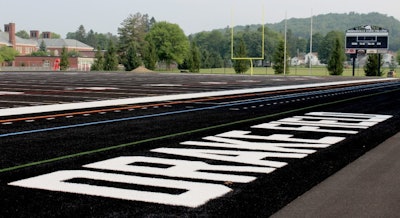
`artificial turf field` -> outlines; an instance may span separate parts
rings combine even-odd
[[[73,115],[48,119],[60,112],[1,117],[4,121],[1,130],[1,193],[2,217],[159,217],[180,216],[231,217],[263,217],[271,215],[297,197],[400,130],[399,107],[399,85],[396,80],[377,87],[365,86],[350,91],[344,87],[335,87],[335,91],[312,93],[308,90],[279,93],[263,92],[256,95],[234,96],[227,98],[204,98],[200,101],[158,102],[157,104],[123,105],[124,109],[103,113],[96,108],[80,114],[76,111],[62,111]],[[201,90],[223,90],[280,85],[290,85],[297,82],[306,84],[315,78],[294,79],[257,77],[197,77],[185,74],[181,82],[172,82],[163,77],[160,82],[147,81],[142,83],[116,82],[92,83],[86,87],[109,87],[109,91],[89,92],[87,88],[72,93],[73,83],[67,83],[68,89],[55,86],[50,90],[48,83],[43,84],[47,89],[39,91],[16,91],[51,99],[63,98],[68,92],[76,102],[93,95],[102,100],[113,98],[109,94],[127,97],[135,97],[130,87],[154,87],[186,93],[193,92],[193,88]],[[308,116],[303,121],[339,121],[343,126],[330,124],[320,129],[336,130],[336,132],[319,132],[294,129],[295,125],[281,124],[288,129],[262,128],[267,124],[291,119],[297,116]],[[282,139],[249,138],[244,136],[275,136],[285,134],[297,138],[297,142],[309,141],[297,149],[294,144],[263,149],[262,146],[271,146],[271,142],[280,143]],[[143,158],[133,164],[133,160],[124,166],[135,166],[135,172],[123,171],[120,165],[113,169],[107,167],[113,165],[108,162],[95,163],[122,158]],[[202,164],[197,174],[185,168],[165,174],[166,170],[175,165],[193,167],[197,164]],[[55,185],[48,183],[57,172],[68,177]],[[65,183],[79,185],[81,191],[68,191]],[[328,136],[336,143],[310,143]],[[51,175],[35,185],[43,188],[26,187],[36,183],[31,179]],[[97,187],[113,188],[90,194],[84,192]],[[26,106],[28,96],[21,95],[21,105]],[[121,190],[128,193],[124,198],[114,196]],[[320,111],[332,113],[330,115],[315,115]],[[82,76],[69,75],[71,81]],[[179,200],[186,193],[190,197]],[[132,80],[144,77],[135,75]],[[368,123],[358,125],[362,120]],[[227,136],[236,130],[234,136]],[[31,119],[19,120],[27,116]],[[261,146],[254,149],[250,146]]]

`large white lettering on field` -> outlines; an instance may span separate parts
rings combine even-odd
[[[258,136],[244,135],[247,133],[239,131],[229,132],[218,136],[225,136],[223,137],[213,136],[202,138],[210,141],[187,141],[180,144],[186,145],[190,145],[212,147],[220,147],[241,149],[266,151],[279,152],[302,153],[309,154],[316,152],[316,150],[306,149],[303,148],[325,148],[331,145],[329,144],[316,144],[294,143],[289,143],[267,142],[252,142],[234,139],[228,139],[231,138],[241,138],[241,137],[250,139],[255,138],[262,138]],[[234,135],[234,133],[238,133],[238,135]],[[275,136],[277,140],[279,138]],[[228,136],[230,138],[224,138]],[[298,149],[302,147],[303,149]]]
[[[250,128],[259,134],[263,132],[274,132],[275,134],[256,135],[250,131],[233,130],[215,135],[205,137],[200,140],[192,140],[181,142],[179,148],[161,146],[150,151],[148,156],[123,156],[84,165],[85,170],[79,170],[59,171],[9,183],[14,186],[80,194],[169,205],[192,207],[198,207],[213,199],[219,198],[232,190],[222,184],[226,182],[231,183],[248,183],[257,179],[257,175],[264,175],[288,165],[287,159],[300,159],[344,140],[350,134],[354,135],[363,130],[371,127],[392,117],[391,115],[385,115],[327,112],[311,112],[301,116],[295,116],[253,126]],[[113,187],[112,183],[132,184],[132,187],[154,187],[172,189],[182,191],[177,194],[166,193],[161,191],[146,191],[146,188],[123,188]],[[320,138],[296,138],[295,135],[285,134],[287,130],[298,132],[317,132]],[[107,182],[108,186],[84,184],[81,179]],[[163,154],[164,158],[150,156]],[[193,182],[193,179],[197,181],[205,180],[205,182]],[[112,173],[98,172],[100,171],[111,171]]]
[[[240,183],[247,183],[256,179],[256,177],[250,176],[226,174],[227,172],[242,172],[261,173],[266,174],[272,172],[276,168],[266,167],[242,166],[220,165],[211,165],[201,161],[191,161],[171,159],[160,158],[140,156],[126,156],[124,157],[119,157],[86,165],[84,167],[97,169],[118,171],[136,173],[140,173],[165,176],[170,177],[184,178],[209,180],[214,181],[228,181]],[[166,165],[170,167],[141,166],[133,165],[136,163],[145,163]],[[206,172],[200,172],[202,171],[210,171],[225,172],[225,174]]]
[[[392,117],[391,115],[368,114],[366,114],[348,113],[332,112],[311,112],[306,114],[306,115],[315,116],[321,116],[326,118],[328,117],[332,117],[336,119],[345,118],[349,118],[358,119],[366,121],[375,122],[382,122]]]
[[[293,135],[281,134],[275,134],[267,136],[251,135],[250,136],[251,131],[230,131],[228,132],[217,135],[218,137],[233,138],[248,139],[263,140],[267,141],[268,140],[275,141],[290,142],[309,143],[311,144],[299,144],[301,145],[296,144],[296,145],[292,147],[298,147],[319,148],[324,148],[330,145],[335,144],[345,139],[345,137],[329,137],[329,136],[318,139],[309,139],[297,138],[293,138]],[[318,144],[322,144],[323,145],[318,145]],[[287,147],[291,147],[289,146],[284,146]]]
[[[43,189],[47,190],[90,195],[128,200],[139,201],[189,207],[197,207],[212,199],[219,197],[231,191],[231,189],[225,186],[217,184],[203,183],[163,179],[144,177],[98,172],[78,170],[72,171],[59,171],[19,181],[10,183],[11,185],[29,188]],[[171,188],[172,189],[187,190],[181,194],[172,194],[146,191],[123,189],[121,188],[93,185],[66,182],[73,179],[88,179],[120,183],[133,184],[147,186]]]
[[[268,157],[281,158],[303,158],[308,155],[304,154],[281,153],[267,152],[241,151],[231,150],[224,150],[202,149],[197,149],[175,148],[157,148],[150,151],[168,154],[177,155],[207,159],[239,163],[279,168],[284,166],[288,163],[276,161],[262,160]]]

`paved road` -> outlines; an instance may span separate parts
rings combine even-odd
[[[0,156],[0,182],[2,214],[7,217],[57,217],[61,216],[102,217],[201,216],[266,216],[271,215],[340,169],[400,130],[399,107],[397,97],[400,91],[398,81],[391,81],[367,83],[363,80],[362,84],[346,86],[342,84],[318,87],[271,90],[250,90],[246,93],[225,94],[217,96],[119,105],[95,108],[7,116],[1,117],[0,139],[2,152]],[[261,81],[257,88],[272,86],[277,82],[281,82],[281,87],[302,81],[315,84],[314,78],[297,79],[282,77],[255,77],[234,77],[185,75],[181,83],[198,85],[201,80],[208,88],[201,93],[218,90],[227,91],[221,81],[235,81],[234,89],[254,88],[254,81]],[[151,81],[151,76],[147,75],[145,84],[162,84]],[[85,93],[73,94],[75,99],[83,99]],[[168,74],[164,79],[156,78],[164,82],[164,89],[170,77]],[[176,94],[189,94],[191,86],[187,85],[185,91]],[[84,101],[78,100],[73,105],[91,104]],[[72,81],[81,74],[68,74]],[[89,87],[101,87],[103,83],[93,83]],[[55,96],[62,98],[66,93],[62,91]],[[330,82],[331,76],[326,81],[318,77],[319,82]],[[41,95],[40,98],[47,99],[48,95]],[[42,86],[48,92],[47,83]],[[125,82],[119,81],[120,88]],[[123,94],[127,99],[131,94]],[[107,97],[98,100],[111,100]],[[38,107],[46,106],[40,103]]]
[[[400,133],[387,140],[332,176],[328,178],[295,200],[273,215],[272,217],[349,217],[398,217],[400,212],[400,162],[399,158],[400,154]]]

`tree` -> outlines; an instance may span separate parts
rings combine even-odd
[[[53,32],[51,34],[51,38],[54,39],[61,39],[61,35]]]
[[[154,43],[154,44],[157,49],[157,53],[158,59],[164,61],[167,65],[168,69],[172,63],[175,62],[179,64],[183,63],[185,56],[189,49],[189,43],[188,39],[181,28],[177,24],[173,24],[163,21],[165,22],[159,22],[155,23],[146,37],[146,41],[150,43]]]
[[[96,45],[94,46],[92,44],[92,47],[96,47],[100,47],[101,50],[107,50],[110,39],[115,44],[119,43],[118,42],[118,37],[110,33],[103,34],[97,33],[95,33],[96,41]]]
[[[91,30],[87,33],[85,41],[86,44],[91,46],[93,47],[97,47],[97,42],[96,33],[92,30]]]
[[[73,58],[77,57],[81,57],[80,53],[78,53],[80,52],[74,49],[68,52],[68,57],[75,57]]]
[[[389,64],[389,68],[392,72],[393,71],[397,68],[398,65],[396,61],[394,55],[393,57],[392,55],[391,60]]]
[[[281,36],[277,33],[266,27],[265,30],[265,45],[264,49],[265,59],[268,65],[269,64],[273,62],[273,57],[277,49],[277,46],[281,40]]]
[[[47,47],[43,39],[40,44],[39,49],[36,51],[31,53],[30,56],[38,57],[43,56],[50,56],[50,55],[47,51]]]
[[[18,31],[15,35],[21,38],[25,39],[29,39],[30,37],[30,35],[24,30],[20,30],[22,31]]]
[[[59,39],[62,37],[58,34],[53,32],[51,32],[51,38],[54,39]],[[39,38],[43,39],[44,37],[43,38],[43,33],[41,33],[39,37]]]
[[[80,25],[78,29],[75,33],[75,39],[81,42],[86,43],[86,31],[83,25]]]
[[[141,60],[136,47],[135,43],[131,43],[129,47],[127,52],[126,57],[123,64],[124,64],[126,72],[127,71],[131,71],[134,69],[135,69],[141,65]]]
[[[45,42],[44,41],[43,39],[40,44],[39,49],[38,51],[47,52],[47,47]]]
[[[201,68],[211,68],[212,64],[211,61],[210,52],[208,50],[204,49],[202,49],[201,52]]]
[[[100,49],[100,47],[98,47],[95,55],[95,60],[92,66],[91,67],[91,71],[100,71],[104,70],[104,60],[103,53]]]
[[[229,56],[230,59],[230,28],[224,33],[218,30],[214,30],[210,32],[201,32],[197,34],[189,36],[190,40],[196,43],[199,48],[202,55],[201,54],[202,58],[208,62],[201,61],[201,66],[204,68],[210,68],[216,65],[221,68],[222,64],[217,64],[224,61],[220,61],[222,57]],[[214,62],[210,59],[213,56],[220,59]]]
[[[132,14],[121,23],[121,27],[118,28],[119,42],[119,46],[118,50],[121,55],[123,60],[129,47],[132,43],[136,43],[137,52],[143,56],[145,49],[147,44],[145,39],[146,35],[149,31],[152,25],[154,25],[155,19],[153,18],[150,20],[147,14],[142,15],[141,13],[137,13],[133,15]]]
[[[249,61],[247,60],[234,60],[234,69],[237,74],[241,74],[246,72],[249,68]],[[239,42],[238,48],[236,54],[235,52],[235,57],[241,58],[246,57],[247,57],[247,50],[246,45],[243,38],[241,38]]]
[[[74,39],[82,42],[95,48],[100,47],[101,50],[106,50],[108,45],[108,41],[111,39],[115,43],[117,43],[118,39],[118,37],[113,35],[109,33],[104,34],[95,32],[92,30],[86,33],[86,31],[83,25],[80,25],[77,31],[73,32],[69,32],[66,34],[66,38],[69,39]]]
[[[118,59],[116,51],[116,49],[112,40],[109,40],[109,43],[107,51],[105,53],[104,70],[109,71],[116,71],[118,68]]]
[[[18,51],[10,47],[4,46],[5,47],[0,47],[0,64],[4,62],[8,62],[13,61],[18,54]]]
[[[344,47],[339,37],[340,36],[338,36],[335,41],[333,50],[328,61],[328,63],[327,68],[331,75],[342,75],[344,68],[343,63],[345,60],[345,54]]]
[[[192,72],[200,72],[200,63],[201,61],[199,48],[197,47],[196,43],[192,41],[191,43],[189,55],[187,62],[189,71]]]
[[[156,48],[153,42],[149,42],[146,47],[146,51],[144,55],[144,60],[143,60],[145,65],[147,69],[154,70],[155,70],[157,61],[158,61],[156,50]]]
[[[319,32],[314,34],[313,33],[312,42],[312,48],[313,52],[316,51],[320,51],[320,49],[324,39],[324,36],[320,33]],[[310,40],[309,38],[307,43],[306,50],[308,54],[310,51]]]
[[[281,39],[275,52],[273,58],[273,64],[274,62],[273,68],[275,72],[275,74],[283,74],[285,70],[284,71],[285,65],[285,49],[284,40]],[[286,53],[286,72],[284,73],[288,74],[289,73],[289,69],[288,65],[289,61],[289,55],[287,51]]]
[[[219,68],[223,67],[223,60],[219,53],[215,51],[211,51],[210,54],[209,58],[211,66],[211,68]]]
[[[288,29],[287,32],[287,47],[290,54],[297,54],[298,44],[297,45],[298,41],[298,37],[297,37],[294,35],[292,30],[290,29]]]
[[[398,50],[396,55],[397,57],[397,63],[400,64],[400,50]]]
[[[337,38],[344,39],[344,37],[343,33],[335,31],[330,31],[324,38],[324,39],[319,46],[318,50],[313,50],[318,52],[319,59],[321,62],[322,63],[327,64],[329,60],[335,45],[336,41]]]
[[[382,72],[378,70],[379,63],[380,61],[382,66],[382,61],[381,55],[375,54],[370,54],[369,53],[368,58],[366,65],[364,67],[365,75],[368,76],[382,76]],[[380,57],[381,59],[379,59]]]
[[[64,71],[68,69],[69,67],[68,52],[66,48],[67,47],[63,47],[61,53],[60,69],[62,71]]]

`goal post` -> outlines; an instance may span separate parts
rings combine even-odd
[[[265,28],[264,17],[265,15],[264,8],[263,6],[262,13],[262,22],[261,24],[262,28],[261,35],[262,33],[261,40],[261,56],[259,57],[235,57],[234,52],[234,23],[233,21],[234,13],[232,8],[231,19],[231,59],[234,60],[249,60],[250,62],[250,67],[251,75],[253,75],[253,60],[264,60],[265,40]]]

